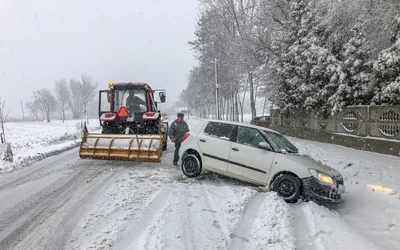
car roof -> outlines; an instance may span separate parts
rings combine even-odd
[[[229,124],[234,125],[247,127],[252,128],[254,128],[259,130],[263,130],[275,133],[280,134],[280,133],[274,130],[258,126],[254,125],[248,124],[237,122],[227,121],[221,120],[217,120],[207,119],[206,122],[216,122],[225,124]]]

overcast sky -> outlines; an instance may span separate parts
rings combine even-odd
[[[7,105],[12,107],[12,116],[21,117],[20,100],[30,101],[34,91],[43,88],[54,89],[54,82],[62,78],[80,78],[82,73],[92,76],[101,89],[105,89],[110,81],[146,81],[154,88],[163,88],[167,90],[168,106],[174,104],[180,91],[185,88],[188,72],[196,62],[187,41],[193,40],[197,16],[198,5],[197,0],[34,0],[0,0],[0,96],[7,101]]]

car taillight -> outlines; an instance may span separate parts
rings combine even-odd
[[[182,139],[182,143],[183,142],[191,135],[189,133],[185,133]]]

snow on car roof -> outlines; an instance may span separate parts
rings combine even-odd
[[[260,130],[260,129],[266,131],[272,132],[275,133],[280,134],[280,133],[274,130],[258,126],[254,125],[248,124],[237,122],[229,121],[219,120],[207,119],[206,122],[216,122],[220,123],[229,124],[240,126],[248,127],[250,128],[254,128]]]

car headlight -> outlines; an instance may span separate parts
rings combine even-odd
[[[334,183],[332,177],[324,173],[314,169],[309,169],[309,172],[310,174],[321,182],[329,184],[333,184]]]

